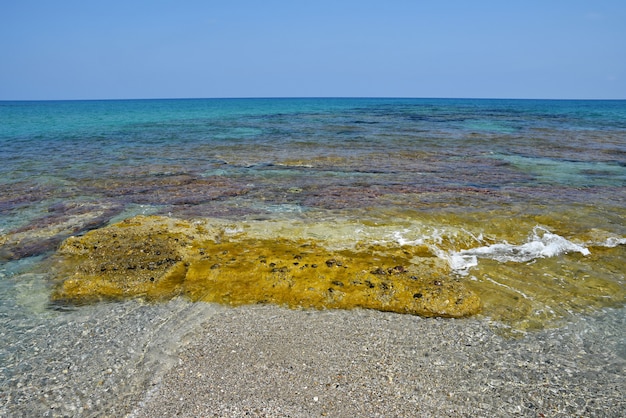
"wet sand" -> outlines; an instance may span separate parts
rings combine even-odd
[[[624,310],[607,310],[592,316],[576,317],[560,328],[533,332],[516,339],[502,337],[485,318],[437,319],[366,310],[291,310],[269,305],[258,305],[235,308],[177,300],[155,305],[134,301],[86,306],[67,312],[40,311],[34,324],[32,314],[21,317],[19,305],[11,316],[1,315],[4,344],[0,348],[0,417],[61,416],[94,417],[216,416],[297,417],[325,416],[340,417],[367,416],[467,417],[484,416],[564,417],[579,416],[618,417],[626,414],[626,355]]]
[[[561,328],[531,333],[522,339],[502,338],[483,319],[434,319],[364,310],[346,311],[308,311],[288,310],[270,306],[253,306],[221,311],[206,321],[191,342],[176,355],[175,365],[152,384],[131,416],[137,417],[172,416],[342,417],[365,416],[395,417],[406,416],[452,417],[501,416],[597,416],[616,417],[625,415],[626,359],[623,311],[608,311],[594,317],[580,318]]]

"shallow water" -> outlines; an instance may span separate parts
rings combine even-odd
[[[359,99],[218,99],[208,100],[87,101],[83,102],[1,102],[0,179],[0,259],[8,261],[49,254],[66,237],[138,214],[160,214],[182,218],[223,218],[272,235],[290,237],[307,230],[303,238],[320,241],[324,246],[348,247],[367,242],[425,246],[486,297],[486,315],[501,319],[486,294],[506,300],[511,292],[540,305],[517,316],[516,321],[547,308],[540,303],[545,297],[568,303],[572,286],[584,294],[588,281],[605,290],[589,294],[588,301],[574,302],[582,311],[604,299],[609,306],[624,304],[624,267],[626,151],[626,101],[590,101]],[[553,294],[543,277],[555,277],[563,291]]]
[[[626,101],[570,101],[409,99],[214,99],[208,100],[87,101],[67,102],[0,102],[0,282],[1,337],[18,345],[28,330],[62,318],[70,322],[77,316],[90,315],[94,308],[69,306],[58,312],[49,305],[50,277],[45,261],[63,239],[139,214],[156,214],[185,219],[212,219],[223,223],[234,236],[243,233],[265,239],[285,237],[314,241],[330,249],[352,248],[364,243],[425,248],[423,252],[448,262],[450,274],[477,292],[483,301],[483,317],[496,328],[517,334],[562,324],[609,307],[622,311],[626,297],[626,188]]]

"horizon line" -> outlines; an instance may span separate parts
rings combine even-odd
[[[268,100],[274,99],[279,100],[310,99],[382,99],[399,100],[403,99],[410,100],[534,100],[557,101],[624,101],[626,98],[544,98],[522,97],[457,97],[449,96],[445,97],[427,96],[420,97],[416,96],[227,96],[219,97],[151,97],[123,98],[74,98],[52,99],[0,99],[0,102],[60,102],[83,101],[123,101],[178,100]]]

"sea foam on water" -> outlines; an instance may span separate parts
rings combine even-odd
[[[536,226],[529,238],[528,242],[518,245],[510,244],[505,242],[461,251],[453,255],[469,260],[473,257],[482,258],[489,258],[501,262],[528,262],[538,258],[553,257],[566,253],[573,252],[578,252],[585,256],[591,254],[588,249],[572,242],[563,237],[553,233],[542,227]]]

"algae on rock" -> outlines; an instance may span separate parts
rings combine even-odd
[[[195,301],[219,302],[234,305],[258,303],[271,303],[293,307],[322,308],[366,308],[427,316],[461,317],[479,313],[481,304],[478,296],[452,275],[446,261],[427,255],[419,248],[361,244],[353,249],[329,250],[320,242],[298,238],[276,237],[272,239],[245,235],[227,236],[224,225],[207,221],[190,222],[157,216],[138,216],[107,227],[91,231],[82,236],[69,238],[61,245],[56,258],[56,274],[58,284],[51,297],[54,302],[82,303],[100,300],[142,297],[152,300],[160,300],[183,295]]]

